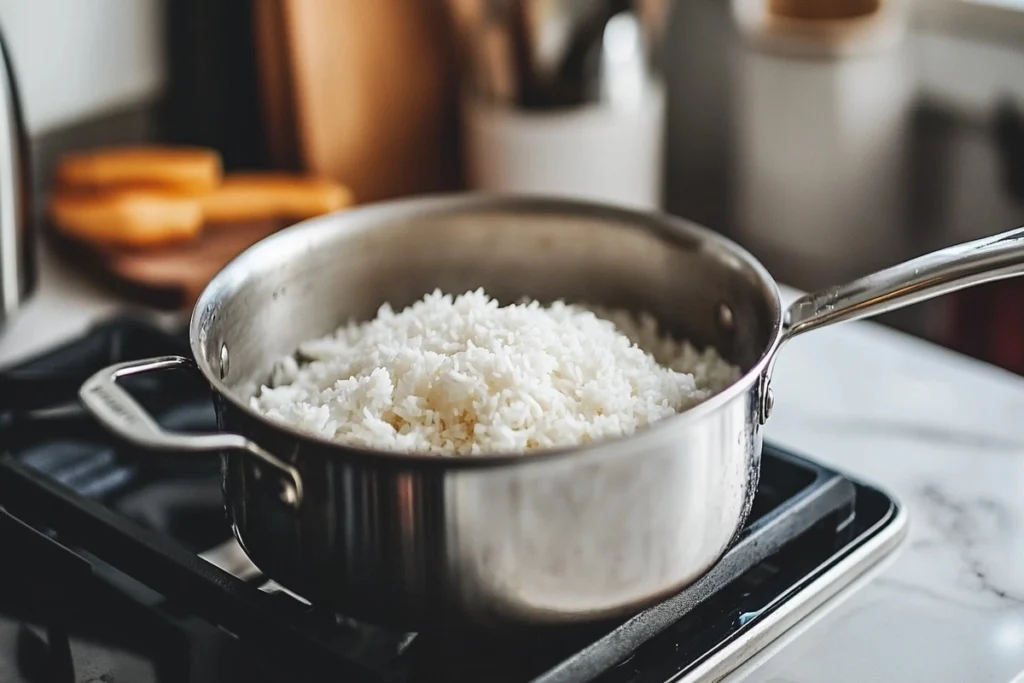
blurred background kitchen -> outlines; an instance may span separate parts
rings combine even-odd
[[[578,195],[678,214],[731,236],[760,257],[781,282],[806,290],[837,283],[934,248],[1024,225],[1024,0],[414,0],[330,2],[311,0],[0,0],[0,24],[15,69],[31,152],[39,282],[34,297],[62,315],[123,301],[164,311],[185,310],[211,275],[254,240],[322,208],[340,207],[412,194],[465,188]],[[294,181],[278,204],[268,199],[246,213],[230,202],[220,225],[204,203],[202,226],[182,237],[131,242],[105,224],[98,230],[79,189],[54,182],[72,151],[110,150],[129,143],[213,149],[223,167],[215,183],[245,188],[256,170]],[[1024,374],[1024,283],[1009,279],[883,317],[882,322]],[[10,323],[25,331],[39,315],[29,307]],[[0,336],[0,353],[16,357],[25,335],[12,342]]]

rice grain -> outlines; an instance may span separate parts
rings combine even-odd
[[[283,358],[275,366],[269,384],[250,400],[253,408],[269,418],[337,442],[374,449],[444,455],[527,452],[580,445],[632,432],[694,406],[723,389],[740,376],[739,369],[723,360],[712,347],[701,352],[687,342],[660,335],[655,319],[619,311],[598,311],[560,301],[545,307],[536,302],[501,306],[481,289],[456,296],[435,291],[398,313],[385,303],[372,321],[346,324],[331,335],[301,344],[296,355]]]

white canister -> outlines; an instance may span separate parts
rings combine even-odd
[[[665,93],[662,83],[651,82],[639,95],[626,102],[604,102],[557,110],[528,110],[468,99],[463,102],[463,139],[468,183],[472,189],[512,193],[552,195],[602,201],[647,210],[659,209],[662,203],[663,151],[665,136]]]
[[[741,241],[773,262],[799,270],[809,282],[835,282],[886,264],[884,260],[902,252],[907,232],[907,146],[915,90],[911,54],[905,42],[873,42],[869,51],[866,42],[827,42],[832,33],[826,30],[818,47],[845,47],[837,52],[795,55],[781,46],[752,43],[737,55],[734,83],[736,216]],[[756,5],[755,0],[737,0],[735,7]],[[894,12],[897,1],[880,5]],[[857,44],[857,56],[843,52]],[[809,28],[802,47],[811,45]],[[886,28],[879,33],[891,37],[892,29]],[[888,15],[878,14],[880,23]],[[863,38],[866,33],[850,33]]]

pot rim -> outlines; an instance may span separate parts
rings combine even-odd
[[[662,212],[645,212],[589,200],[532,195],[472,192],[458,192],[421,195],[370,203],[301,221],[260,240],[230,261],[205,287],[193,307],[189,325],[189,339],[192,355],[203,376],[218,395],[250,418],[295,440],[316,444],[332,451],[331,456],[365,457],[420,465],[434,463],[449,468],[515,464],[601,451],[627,440],[636,441],[660,434],[663,430],[697,422],[744,393],[767,372],[782,340],[783,332],[783,311],[778,284],[759,260],[732,240],[692,221]],[[368,224],[427,214],[457,213],[466,210],[507,210],[528,213],[565,213],[633,224],[663,237],[670,235],[692,237],[724,257],[737,260],[755,274],[769,294],[773,320],[769,341],[756,362],[728,387],[696,406],[657,421],[636,432],[578,446],[547,449],[523,453],[492,452],[463,456],[441,456],[429,453],[379,450],[341,443],[272,420],[252,409],[245,400],[227,387],[206,361],[199,334],[203,310],[214,307],[224,294],[246,278],[248,264],[259,260],[262,254],[273,251],[302,234],[321,229],[330,224]]]

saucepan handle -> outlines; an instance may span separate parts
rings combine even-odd
[[[800,297],[788,307],[784,322],[784,340],[832,324],[874,316],[975,285],[1013,277],[1024,274],[1024,227],[942,249],[863,277],[847,284]]]
[[[92,375],[80,388],[79,396],[86,409],[108,429],[127,441],[144,448],[167,451],[188,452],[216,452],[228,450],[244,451],[254,456],[284,476],[281,498],[288,505],[296,508],[301,504],[303,493],[302,481],[296,469],[241,435],[225,433],[195,435],[169,432],[160,427],[150,414],[118,383],[119,379],[127,376],[171,369],[196,369],[191,359],[179,356],[164,356],[112,365]]]

